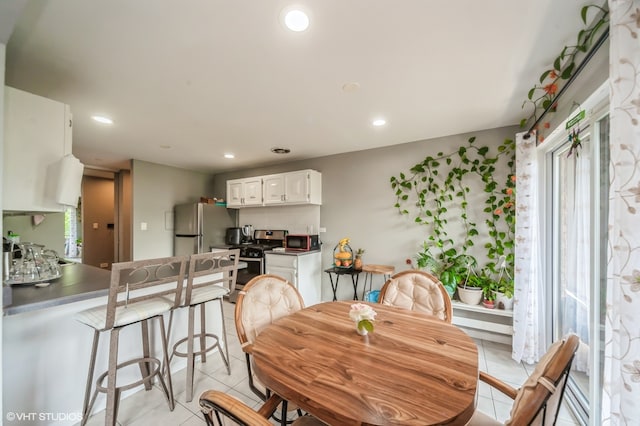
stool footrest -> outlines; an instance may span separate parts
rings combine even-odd
[[[161,361],[156,358],[152,358],[137,358],[121,363],[116,366],[116,370],[120,369],[133,364],[137,364],[141,366],[143,364],[148,364],[153,367],[149,372],[149,374],[132,383],[121,386],[116,386],[116,389],[121,390],[127,390],[143,384],[151,378],[160,374]],[[108,371],[100,375],[96,381],[96,390],[105,393],[107,392],[107,387],[102,385],[103,380],[108,376]]]
[[[214,334],[210,333],[202,333],[193,335],[194,342],[199,340],[203,336],[214,339],[214,342],[209,346],[202,348],[198,351],[194,350],[193,355],[196,356],[208,353],[209,352],[217,347],[221,349],[220,340],[218,336]],[[173,347],[173,355],[180,357],[188,357],[188,352],[180,352],[178,349],[179,346],[187,342],[189,338],[183,338],[175,343]]]

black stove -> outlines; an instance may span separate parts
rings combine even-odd
[[[245,284],[255,277],[265,273],[265,267],[264,262],[265,252],[278,247],[284,247],[285,238],[288,232],[285,230],[255,230],[253,241],[231,246],[231,249],[240,249],[239,260],[248,264],[247,268],[239,269],[236,281],[236,291],[229,295],[229,300],[234,303],[237,297],[237,292],[243,288]]]

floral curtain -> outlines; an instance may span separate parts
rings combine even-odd
[[[545,298],[542,274],[538,190],[539,177],[536,156],[536,137],[535,133],[529,135],[524,132],[516,135],[516,214],[515,283],[513,317],[513,335],[512,358],[518,362],[523,361],[529,363],[537,362],[546,349],[546,328],[543,302]]]
[[[609,233],[607,277],[607,306],[605,332],[605,351],[604,388],[602,406],[602,425],[622,425],[639,424],[640,415],[640,160],[640,0],[608,0],[611,14],[610,31],[610,73],[611,95],[610,106],[611,128],[610,159]]]

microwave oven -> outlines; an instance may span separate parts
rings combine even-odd
[[[287,250],[307,251],[316,250],[320,250],[320,241],[318,235],[302,235],[290,234],[286,235],[285,246]]]

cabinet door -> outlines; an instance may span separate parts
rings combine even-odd
[[[265,205],[270,204],[283,204],[285,197],[285,191],[284,176],[280,174],[278,175],[271,175],[263,177],[264,185],[264,201]]]
[[[309,174],[305,171],[300,172],[293,172],[284,174],[285,198],[285,202],[293,204],[307,203],[309,199]]]
[[[263,201],[262,182],[262,178],[251,178],[244,181],[244,186],[243,184],[244,192],[244,205],[262,205]]]
[[[298,288],[297,270],[293,269],[276,266],[270,266],[272,267],[267,267],[266,272],[267,274],[271,274],[279,276],[285,279],[295,286],[294,287]]]
[[[243,193],[243,186],[242,181],[232,181],[227,181],[227,207],[241,207],[242,203]]]
[[[19,90],[5,86],[3,187],[3,209],[15,211],[63,211],[64,207],[56,202],[50,187],[54,180],[52,167],[67,154],[71,154],[71,131],[70,112],[67,105]]]

